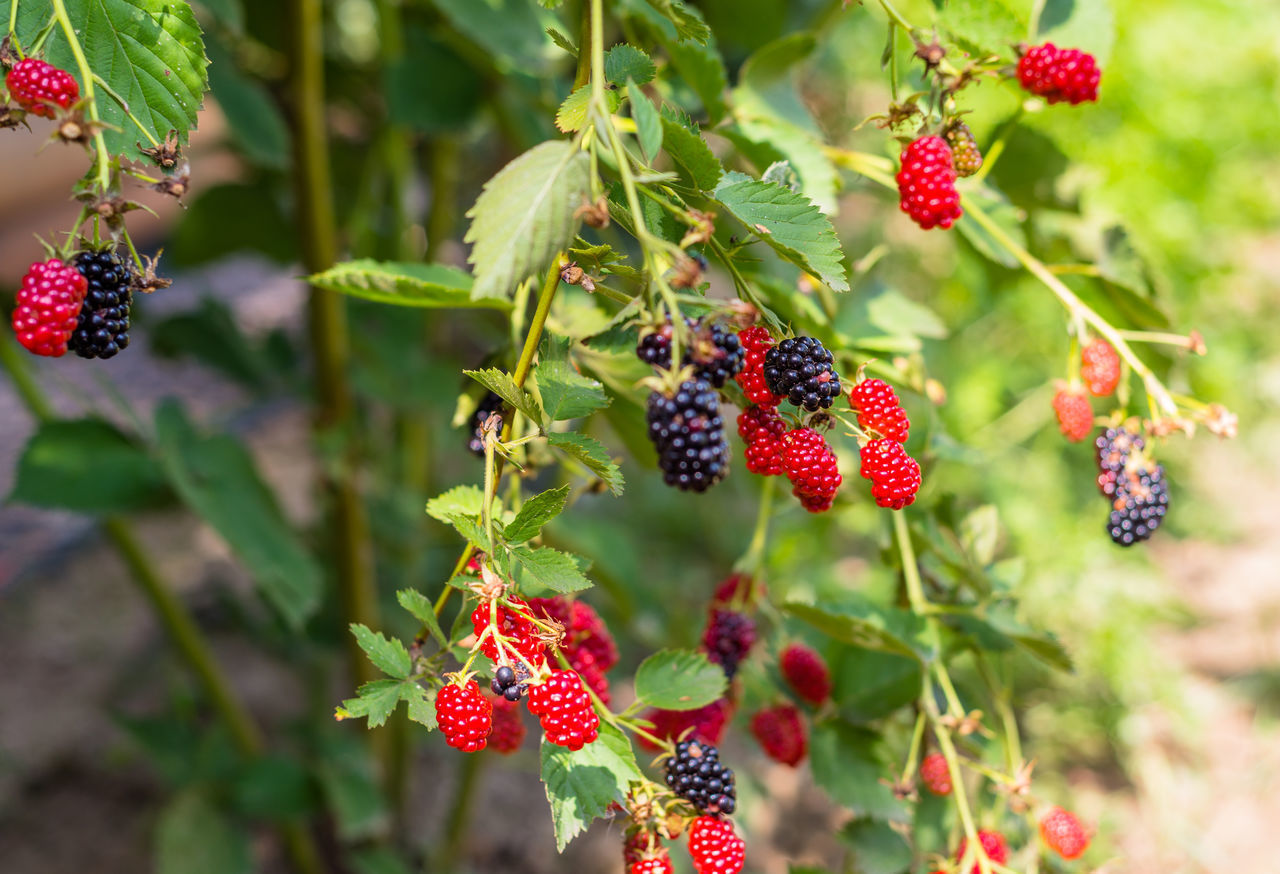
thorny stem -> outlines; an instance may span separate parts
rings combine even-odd
[[[913,33],[913,27],[898,11],[889,0],[880,0],[880,4],[891,20],[906,31],[909,35]]]
[[[89,121],[94,123],[94,143],[98,186],[104,193],[110,186],[109,157],[100,125],[100,118],[94,95],[94,84],[95,78],[66,9],[64,0],[52,0],[54,15],[66,38],[75,60],[83,81],[84,95]],[[13,2],[12,14],[16,14],[17,3]]]

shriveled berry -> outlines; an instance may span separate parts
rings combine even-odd
[[[670,710],[651,708],[643,713],[643,718],[654,724],[651,732],[654,736],[664,739],[677,739],[685,736],[712,745],[719,743],[733,710],[731,702],[724,697],[692,710]],[[641,735],[639,742],[647,750],[655,752],[658,748]]]
[[[1120,357],[1114,348],[1104,339],[1098,338],[1088,343],[1081,351],[1081,378],[1091,394],[1101,397],[1110,395],[1114,392],[1119,382],[1122,370]]]
[[[799,428],[787,432],[783,438],[783,463],[785,472],[793,486],[793,494],[800,499],[803,506],[812,512],[821,512],[830,508],[832,501],[842,482],[842,477],[838,468],[838,459],[824,437],[818,432],[808,428]]]
[[[34,354],[59,358],[68,351],[68,343],[77,328],[79,314],[87,292],[87,281],[77,270],[57,259],[32,263],[17,293],[12,319],[13,328],[21,345]]]
[[[963,213],[955,186],[957,176],[951,149],[943,139],[937,136],[927,136],[915,140],[904,149],[901,156],[901,168],[897,175],[901,210],[907,213],[923,230],[938,227],[948,229]]]
[[[1008,861],[1008,848],[1004,837],[998,832],[987,830],[979,830],[977,836],[980,844],[987,857],[992,861],[1002,865]],[[962,838],[957,851],[956,858],[957,863],[963,859],[967,845],[967,838]],[[975,861],[968,874],[980,874],[980,865]]]
[[[78,83],[69,73],[36,58],[27,58],[16,63],[6,76],[6,85],[14,102],[31,114],[52,119],[55,114],[55,107],[66,109],[79,98],[80,91]]]
[[[482,695],[477,682],[473,679],[462,685],[450,682],[438,691],[435,703],[435,710],[438,727],[450,746],[466,752],[475,752],[484,749],[493,727],[493,705]]]
[[[519,750],[526,736],[526,728],[523,722],[519,704],[503,697],[491,699],[492,711],[492,733],[489,739],[491,747],[496,751],[503,754],[512,754]]]
[[[733,771],[720,763],[718,750],[715,746],[696,740],[685,740],[676,744],[674,754],[666,761],[666,783],[675,794],[692,804],[694,808],[703,813],[715,813],[732,814],[736,806],[736,791]]]
[[[1039,828],[1042,838],[1047,846],[1066,860],[1073,860],[1080,857],[1087,850],[1090,840],[1089,835],[1081,822],[1074,814],[1059,807],[1055,806],[1041,819]]]
[[[909,424],[908,417],[892,387],[880,379],[865,379],[854,386],[850,392],[851,407],[856,413],[859,426],[882,437],[904,443],[908,440]]]
[[[781,654],[779,664],[783,677],[800,698],[814,705],[822,704],[830,695],[832,688],[832,682],[828,668],[824,660],[817,652],[802,644],[794,643],[787,646]]]
[[[1079,389],[1064,387],[1055,394],[1052,403],[1062,434],[1071,442],[1080,442],[1089,436],[1093,427],[1093,411],[1087,396]]]
[[[750,730],[770,759],[795,767],[806,757],[808,740],[806,726],[798,709],[789,703],[759,711],[751,719]]]
[[[576,750],[596,740],[598,736],[599,720],[590,698],[577,673],[571,670],[556,670],[543,683],[529,687],[528,708],[538,716],[547,741]]]
[[[739,874],[745,863],[745,842],[737,835],[730,821],[711,816],[699,816],[691,825],[688,836],[689,851],[696,874]]]
[[[973,176],[980,170],[983,164],[983,156],[969,127],[964,122],[953,122],[946,132],[946,140],[952,151],[954,164],[957,175],[962,178]]]
[[[921,474],[919,464],[907,454],[901,443],[886,439],[869,441],[861,450],[861,475],[872,482],[872,493],[878,506],[898,510],[913,503],[921,484]]]
[[[1052,42],[1029,48],[1019,61],[1017,68],[1018,79],[1025,90],[1044,98],[1050,103],[1067,102],[1073,105],[1096,101],[1100,76],[1096,61],[1092,55],[1076,49],[1059,49]]]
[[[764,359],[763,373],[768,389],[772,394],[785,398],[795,405],[811,411],[829,408],[835,398],[841,394],[840,378],[834,369],[833,356],[816,337],[801,336],[783,340],[767,352]]]
[[[762,407],[774,407],[783,400],[770,391],[764,375],[764,364],[766,355],[775,343],[766,328],[759,326],[754,326],[742,330],[738,335],[740,343],[744,351],[744,362],[742,368],[735,378],[748,400]]]
[[[719,395],[709,382],[698,379],[684,381],[671,395],[656,391],[650,395],[647,405],[648,434],[657,451],[659,467],[664,473],[664,482],[681,490],[705,491],[720,481],[728,473],[729,449],[719,408]]]
[[[953,788],[950,771],[944,755],[936,752],[925,756],[920,765],[920,778],[930,793],[940,796],[951,795]]]

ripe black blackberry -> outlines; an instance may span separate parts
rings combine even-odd
[[[1095,440],[1095,453],[1100,473],[1097,479],[1099,489],[1104,496],[1110,498],[1114,497],[1132,451],[1143,449],[1145,442],[1137,432],[1121,428],[1107,428],[1100,432]]]
[[[719,407],[719,395],[709,382],[699,379],[684,381],[671,396],[655,391],[649,396],[647,407],[647,417],[649,436],[657,451],[665,482],[682,490],[703,492],[721,480],[728,472],[729,448]]]
[[[504,665],[500,666],[496,669],[494,677],[491,681],[491,690],[494,694],[513,702],[518,701],[528,690],[529,671],[523,664],[519,664],[514,671],[511,667]]]
[[[833,355],[815,337],[800,336],[782,341],[768,351],[765,357],[763,370],[767,388],[775,395],[787,398],[791,403],[811,411],[830,407],[834,399],[842,393],[840,379],[833,366]]]
[[[74,258],[74,266],[87,280],[88,290],[79,317],[77,327],[68,344],[68,348],[83,358],[110,359],[128,346],[132,296],[129,273],[112,251],[82,252]]]
[[[470,420],[470,427],[471,431],[468,442],[468,450],[479,457],[484,457],[484,435],[482,429],[482,425],[492,413],[501,411],[503,407],[503,401],[498,395],[492,392],[488,392],[481,399]]]
[[[1169,500],[1168,486],[1162,465],[1155,464],[1149,467],[1123,471],[1119,474],[1112,503],[1112,508],[1108,521],[1108,533],[1116,544],[1127,547],[1148,539],[1161,524],[1167,512]]]
[[[688,801],[700,812],[732,814],[737,806],[734,772],[720,762],[717,747],[694,740],[685,740],[676,745],[674,755],[667,760],[666,783],[680,797]]]
[[[745,352],[737,335],[721,323],[687,319],[686,322],[690,329],[690,345],[682,351],[682,365],[692,365],[696,376],[718,388],[722,387],[742,370]],[[672,328],[669,322],[661,328],[643,336],[637,346],[637,356],[643,361],[655,367],[666,369],[671,367],[671,342]]]

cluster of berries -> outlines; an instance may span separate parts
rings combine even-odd
[[[1145,441],[1136,431],[1120,427],[1104,429],[1095,439],[1096,457],[1099,469],[1098,482],[1099,490],[1111,505],[1106,530],[1115,543],[1127,547],[1148,539],[1160,527],[1167,512],[1170,496],[1163,466],[1153,461],[1144,450]]]
[[[736,833],[730,821],[713,815],[702,815],[693,819],[688,830],[688,849],[696,874],[739,874],[745,863],[745,842]],[[674,869],[667,849],[659,844],[655,836],[646,831],[635,831],[624,844],[624,862],[628,874],[673,874]]]
[[[1090,835],[1082,822],[1073,814],[1060,807],[1054,806],[1040,819],[1039,830],[1042,840],[1049,849],[1068,861],[1079,858],[1089,847]],[[977,837],[982,851],[990,861],[1004,866],[1009,860],[1009,849],[1006,839],[1000,832],[989,830],[978,830]],[[955,856],[957,864],[962,861],[968,848],[968,838],[961,838]],[[977,860],[973,862],[968,874],[979,874],[981,868]]]
[[[898,510],[913,503],[922,483],[920,464],[906,452],[904,445],[908,437],[909,421],[894,390],[880,379],[864,379],[855,384],[850,393],[850,403],[857,416],[858,425],[872,437],[860,450],[860,475],[872,482],[872,494],[878,506]]]
[[[1105,397],[1114,393],[1119,383],[1122,372],[1121,360],[1115,349],[1105,340],[1097,338],[1085,345],[1081,352],[1080,379],[1083,384],[1075,383],[1061,386],[1055,395],[1052,404],[1062,433],[1071,442],[1079,442],[1087,438],[1093,431],[1093,413],[1089,395]]]
[[[808,747],[808,728],[802,712],[795,704],[787,702],[760,710],[751,719],[750,730],[766,754],[773,760],[794,767],[806,758]],[[808,704],[817,707],[824,703],[830,695],[832,684],[826,663],[818,653],[803,644],[792,643],[783,650],[779,659],[779,667],[784,679],[794,694]]]
[[[536,598],[528,600],[535,616],[556,622],[564,629],[564,635],[559,644],[559,649],[587,686],[607,705],[611,703],[611,693],[606,673],[617,664],[619,656],[615,641],[600,615],[587,602],[558,596],[553,598]]]
[[[110,358],[128,346],[132,295],[130,273],[112,251],[86,251],[75,256],[71,266],[56,258],[32,264],[22,281],[12,318],[12,325],[19,342],[33,354],[59,358],[69,350],[84,358]]]

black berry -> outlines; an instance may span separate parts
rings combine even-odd
[[[86,279],[88,289],[78,320],[77,327],[68,344],[68,348],[83,358],[111,358],[129,346],[130,314],[132,299],[128,272],[112,251],[80,253],[74,260],[75,267]]]
[[[666,783],[680,797],[688,801],[700,812],[732,814],[736,806],[736,791],[733,771],[720,762],[717,748],[696,740],[685,740],[676,745],[674,754],[667,762]]]
[[[766,353],[763,370],[767,388],[775,395],[787,398],[791,403],[811,411],[830,407],[833,401],[841,392],[840,378],[833,368],[833,355],[815,338],[802,336],[781,341]]]
[[[502,399],[496,394],[488,391],[481,399],[470,420],[470,434],[468,444],[469,451],[480,457],[484,457],[484,437],[482,429],[482,425],[492,413],[501,412],[503,405]]]
[[[1144,448],[1144,439],[1137,433],[1124,428],[1107,428],[1100,432],[1095,441],[1095,449],[1099,472],[1097,481],[1100,490],[1105,497],[1114,497],[1120,480],[1133,451],[1140,450]]]
[[[703,637],[703,643],[709,660],[720,665],[729,679],[734,677],[739,665],[749,652],[756,639],[756,628],[754,620],[747,614],[735,611],[722,609],[713,609],[710,614],[708,624]]]
[[[1156,464],[1148,468],[1121,471],[1118,475],[1112,501],[1112,508],[1108,521],[1108,532],[1114,542],[1122,546],[1131,546],[1138,542],[1147,540],[1159,527],[1168,509],[1169,497],[1168,486],[1162,465]]]
[[[718,388],[722,387],[743,369],[745,352],[737,335],[722,324],[703,320],[685,320],[690,329],[690,343],[682,352],[682,364],[693,366],[695,375]],[[636,353],[641,360],[655,367],[666,369],[671,367],[671,340],[672,328],[669,322],[661,328],[645,334],[638,343]]]
[[[649,436],[657,451],[665,482],[682,490],[703,492],[722,479],[728,471],[729,449],[719,408],[719,395],[709,382],[699,379],[684,381],[670,396],[660,392],[653,392],[648,399],[647,414]]]

